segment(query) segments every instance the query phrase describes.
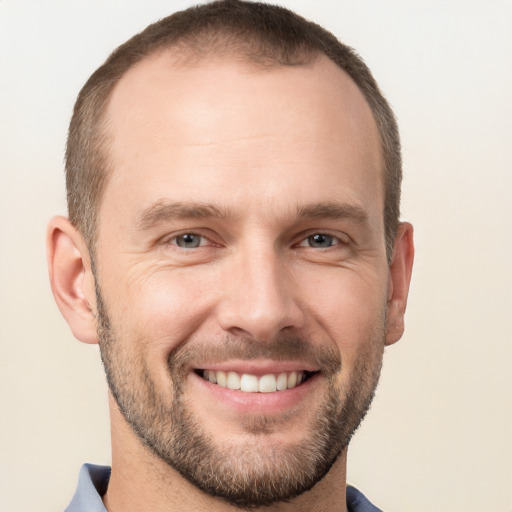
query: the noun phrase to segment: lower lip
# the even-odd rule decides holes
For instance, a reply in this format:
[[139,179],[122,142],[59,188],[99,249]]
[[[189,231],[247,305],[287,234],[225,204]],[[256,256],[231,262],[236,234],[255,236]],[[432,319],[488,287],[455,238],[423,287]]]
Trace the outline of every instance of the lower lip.
[[277,414],[297,407],[306,397],[310,393],[318,386],[319,380],[319,373],[313,375],[307,380],[295,387],[290,389],[268,393],[252,392],[244,392],[222,387],[206,380],[193,372],[190,375],[193,384],[199,386],[200,393],[208,393],[212,400],[216,402],[221,408],[226,407],[239,413],[259,415],[264,414],[268,415]]

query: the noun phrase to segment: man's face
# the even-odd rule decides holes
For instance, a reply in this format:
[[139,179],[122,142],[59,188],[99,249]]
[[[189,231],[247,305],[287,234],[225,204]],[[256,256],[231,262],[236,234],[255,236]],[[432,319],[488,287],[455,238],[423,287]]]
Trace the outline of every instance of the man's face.
[[379,375],[385,336],[388,278],[383,222],[382,161],[377,130],[369,108],[352,80],[324,57],[307,66],[261,70],[226,59],[178,67],[167,53],[144,61],[131,70],[116,87],[109,109],[113,173],[102,200],[96,253],[100,344],[111,388],[127,422],[155,455],[207,492],[242,506],[266,504],[295,496],[314,485],[330,469],[369,406]]

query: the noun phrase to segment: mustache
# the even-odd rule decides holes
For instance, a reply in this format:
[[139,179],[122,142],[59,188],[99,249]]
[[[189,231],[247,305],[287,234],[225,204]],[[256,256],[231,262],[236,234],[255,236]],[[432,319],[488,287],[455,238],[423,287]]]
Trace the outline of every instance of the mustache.
[[188,340],[171,351],[168,357],[168,367],[172,375],[182,376],[191,368],[198,368],[199,364],[210,363],[220,363],[230,359],[249,361],[259,359],[265,359],[277,361],[299,361],[319,368],[326,378],[333,375],[341,369],[341,356],[338,349],[324,344],[314,344],[297,335],[281,334],[272,341],[257,341],[250,337],[226,335],[219,341],[214,342],[206,340]]

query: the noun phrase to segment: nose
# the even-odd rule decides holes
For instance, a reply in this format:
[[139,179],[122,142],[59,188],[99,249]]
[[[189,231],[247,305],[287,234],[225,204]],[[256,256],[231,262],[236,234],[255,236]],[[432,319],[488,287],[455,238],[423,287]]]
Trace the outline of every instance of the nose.
[[304,325],[304,312],[298,297],[297,283],[292,270],[283,255],[273,248],[264,251],[260,248],[241,252],[235,257],[236,261],[227,266],[224,276],[222,299],[218,305],[217,311],[219,325],[225,331],[234,334],[248,336],[257,341],[264,342],[271,341],[282,331],[298,329]]

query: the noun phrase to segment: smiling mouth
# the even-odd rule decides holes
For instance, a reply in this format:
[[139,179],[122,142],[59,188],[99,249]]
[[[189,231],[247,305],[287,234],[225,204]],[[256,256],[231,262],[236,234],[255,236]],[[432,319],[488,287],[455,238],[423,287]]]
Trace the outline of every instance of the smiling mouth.
[[277,373],[271,373],[260,376],[232,371],[220,371],[203,369],[199,369],[194,372],[205,380],[224,388],[250,393],[270,393],[295,388],[309,379],[318,372],[305,371],[296,371]]

